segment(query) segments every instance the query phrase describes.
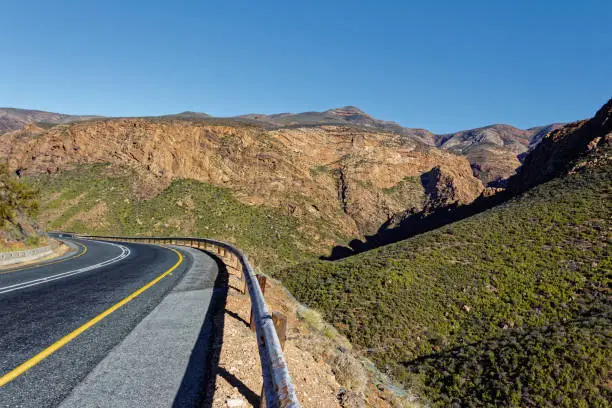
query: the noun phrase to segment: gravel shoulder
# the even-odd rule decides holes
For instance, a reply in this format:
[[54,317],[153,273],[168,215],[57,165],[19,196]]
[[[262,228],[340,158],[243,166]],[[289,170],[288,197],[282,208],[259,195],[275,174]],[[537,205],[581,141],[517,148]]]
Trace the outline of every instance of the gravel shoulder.
[[[271,313],[275,311],[283,313],[287,318],[287,338],[284,353],[302,408],[358,408],[367,406],[380,408],[413,406],[408,402],[402,401],[383,384],[373,378],[347,341],[320,325],[326,323],[312,317],[313,312],[304,308],[291,297],[280,283],[268,278],[265,291],[266,302]],[[220,350],[218,366],[213,368],[214,382],[214,395],[210,406],[215,408],[234,407],[258,407],[262,387],[261,368],[259,361],[255,333],[251,331],[248,325],[250,314],[250,300],[248,295],[241,292],[243,285],[239,272],[229,268],[229,289],[223,319],[223,339],[217,339],[216,345]]]

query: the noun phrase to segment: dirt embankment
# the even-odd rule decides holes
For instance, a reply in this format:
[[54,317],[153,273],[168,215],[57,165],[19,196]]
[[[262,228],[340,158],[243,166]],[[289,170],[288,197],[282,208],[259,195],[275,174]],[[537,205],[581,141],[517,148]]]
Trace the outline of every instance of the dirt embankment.
[[[361,359],[348,342],[343,338],[315,312],[298,304],[280,284],[268,278],[265,290],[265,298],[270,312],[280,312],[287,317],[287,339],[284,350],[287,362],[302,408],[361,408],[366,406],[380,408],[396,408],[417,406],[407,395],[400,395],[392,390],[394,385],[371,369],[367,361]],[[239,407],[258,407],[262,384],[261,371],[255,334],[249,329],[250,301],[248,294],[242,294],[243,283],[234,272],[230,277],[230,287],[225,308],[222,342],[216,346],[221,348],[218,366],[214,369],[215,389],[212,404],[214,408]]]

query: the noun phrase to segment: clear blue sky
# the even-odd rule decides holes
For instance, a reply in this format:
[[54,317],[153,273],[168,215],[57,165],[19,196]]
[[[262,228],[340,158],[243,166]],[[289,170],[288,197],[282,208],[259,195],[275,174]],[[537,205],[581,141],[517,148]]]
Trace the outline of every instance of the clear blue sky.
[[503,122],[520,127],[586,118],[612,96],[612,0],[469,1],[358,1],[275,1],[257,0],[175,1],[3,0],[0,5],[0,106],[41,109],[65,113],[122,116],[155,115],[191,110],[222,116],[250,113],[300,112],[354,104],[377,118],[396,121],[407,127],[423,127],[439,133]]

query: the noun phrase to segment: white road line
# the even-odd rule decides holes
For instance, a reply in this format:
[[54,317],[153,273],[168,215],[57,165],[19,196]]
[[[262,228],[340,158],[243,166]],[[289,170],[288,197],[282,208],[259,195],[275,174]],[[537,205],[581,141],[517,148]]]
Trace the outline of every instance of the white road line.
[[55,275],[24,282],[4,287],[0,287],[0,294],[2,294],[30,287],[68,277],[89,271],[115,263],[129,256],[131,252],[130,249],[122,245],[106,242],[103,243],[117,247],[122,250],[121,254],[115,257],[96,264],[70,271],[60,273]]

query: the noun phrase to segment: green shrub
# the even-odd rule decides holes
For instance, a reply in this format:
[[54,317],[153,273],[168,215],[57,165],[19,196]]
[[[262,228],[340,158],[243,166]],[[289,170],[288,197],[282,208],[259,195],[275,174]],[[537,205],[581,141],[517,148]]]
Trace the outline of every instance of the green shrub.
[[15,224],[19,214],[24,214],[28,216],[35,216],[38,210],[37,191],[19,180],[15,175],[10,172],[6,163],[0,163],[0,228],[4,227],[7,223]]
[[276,275],[300,301],[318,310],[355,344],[367,352],[380,369],[392,373],[407,386],[416,387],[436,406],[603,406],[611,400],[609,387],[612,327],[609,294],[612,261],[607,246],[610,241],[610,165],[606,164],[541,185],[497,207],[458,222],[400,242],[334,262],[310,262],[283,270]]
[[[192,180],[184,179],[172,181],[169,186],[151,198],[144,199],[139,197],[138,188],[142,188],[142,183],[134,172],[128,169],[112,168],[105,164],[78,167],[80,168],[53,175],[41,175],[29,181],[41,190],[41,211],[49,229],[55,229],[101,235],[105,234],[151,236],[200,236],[229,241],[246,251],[255,263],[269,272],[276,269],[315,258],[319,254],[313,246],[311,237],[301,231],[298,219],[273,208],[244,204],[236,199],[231,190]],[[103,204],[106,209],[100,220],[84,220],[91,211]],[[326,238],[339,241],[331,230]],[[324,237],[326,230],[321,228],[316,232]]]

